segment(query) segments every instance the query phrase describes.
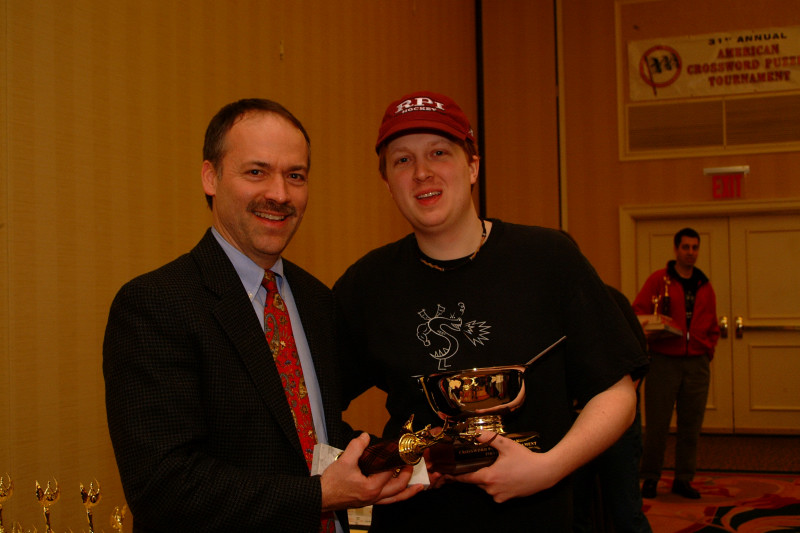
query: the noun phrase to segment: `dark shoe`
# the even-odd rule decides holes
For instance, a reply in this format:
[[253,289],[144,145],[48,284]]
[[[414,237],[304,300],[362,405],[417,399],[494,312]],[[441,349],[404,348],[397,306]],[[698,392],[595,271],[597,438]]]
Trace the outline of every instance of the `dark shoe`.
[[658,480],[646,479],[643,483],[641,490],[641,496],[644,498],[652,499],[656,497],[657,493],[657,488]]
[[681,480],[674,480],[671,491],[676,494],[689,499],[700,499],[700,493],[691,486],[689,481]]

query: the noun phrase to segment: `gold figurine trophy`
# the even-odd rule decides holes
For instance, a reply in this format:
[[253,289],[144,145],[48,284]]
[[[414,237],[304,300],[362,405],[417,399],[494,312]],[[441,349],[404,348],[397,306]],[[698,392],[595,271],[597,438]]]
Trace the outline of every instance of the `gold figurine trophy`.
[[50,519],[50,507],[56,503],[60,496],[60,491],[56,480],[53,481],[55,486],[52,490],[49,479],[46,488],[44,491],[36,480],[36,495],[39,502],[42,506],[46,524],[46,528],[45,533],[52,533],[55,531],[51,528]]
[[[7,473],[5,478],[0,475],[0,533],[5,533],[5,529],[3,524],[2,515],[2,507],[5,502],[10,499],[13,493],[13,481]],[[6,485],[6,478],[8,482]]]
[[112,529],[117,530],[115,531],[123,532],[124,519],[127,513],[128,509],[127,505],[123,505],[121,509],[119,507],[115,507],[114,511],[111,517],[111,521]]
[[493,431],[517,442],[534,451],[540,451],[537,432],[505,433],[502,423],[502,415],[514,411],[523,404],[525,397],[524,373],[530,365],[567,338],[562,337],[523,365],[501,366],[442,372],[426,376],[417,377],[430,406],[444,421],[441,432],[434,435],[429,426],[416,432],[412,430],[413,415],[406,424],[398,441],[383,441],[368,447],[359,460],[359,466],[364,473],[368,474],[418,463],[426,449],[430,449],[430,457],[435,471],[448,474],[460,474],[477,470],[494,462],[498,452],[488,444],[477,443],[476,438],[483,431]]
[[92,508],[99,503],[101,496],[100,486],[99,482],[95,480],[95,481],[91,483],[88,490],[86,490],[81,482],[80,487],[80,491],[83,504],[86,509],[87,519],[89,526],[89,533],[94,533],[93,525]]

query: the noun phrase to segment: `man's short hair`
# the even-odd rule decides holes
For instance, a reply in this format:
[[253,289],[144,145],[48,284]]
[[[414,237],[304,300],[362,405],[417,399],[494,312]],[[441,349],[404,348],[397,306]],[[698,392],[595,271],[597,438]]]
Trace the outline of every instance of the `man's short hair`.
[[[203,151],[203,161],[209,161],[217,172],[221,173],[221,163],[226,151],[225,141],[227,134],[236,122],[247,113],[271,113],[284,118],[297,128],[303,135],[306,141],[308,152],[307,168],[310,167],[310,137],[302,124],[293,114],[280,104],[271,100],[256,98],[249,98],[230,103],[221,108],[211,120],[206,130]],[[206,199],[210,209],[212,207],[213,197],[206,195]]]
[[678,231],[674,236],[674,247],[678,248],[684,236],[691,238],[696,238],[699,244],[700,238],[698,232],[691,228],[687,227]]

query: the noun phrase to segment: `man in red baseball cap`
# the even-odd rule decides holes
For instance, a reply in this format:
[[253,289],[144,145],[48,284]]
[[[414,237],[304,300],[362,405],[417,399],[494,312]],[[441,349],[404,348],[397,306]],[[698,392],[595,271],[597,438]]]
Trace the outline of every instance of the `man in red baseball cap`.
[[[395,440],[411,415],[417,428],[442,425],[412,377],[450,370],[522,364],[563,336],[567,339],[525,371],[526,400],[521,407],[502,417],[505,432],[539,432],[542,453],[535,453],[512,440],[485,430],[480,439],[500,452],[494,464],[469,474],[432,478],[433,490],[424,491],[408,501],[373,509],[373,531],[448,530],[463,522],[471,529],[499,531],[571,531],[571,490],[565,477],[613,443],[633,421],[636,399],[633,381],[646,371],[647,359],[605,286],[574,244],[559,231],[480,218],[472,201],[471,188],[477,182],[480,160],[471,124],[457,103],[443,94],[420,90],[392,102],[385,111],[376,142],[380,173],[396,205],[414,231],[400,240],[372,251],[351,266],[333,288],[342,312],[344,335],[349,344],[341,364],[346,399],[352,399],[373,385],[385,391],[390,418],[382,436]],[[586,406],[574,424],[571,407],[575,398]]]

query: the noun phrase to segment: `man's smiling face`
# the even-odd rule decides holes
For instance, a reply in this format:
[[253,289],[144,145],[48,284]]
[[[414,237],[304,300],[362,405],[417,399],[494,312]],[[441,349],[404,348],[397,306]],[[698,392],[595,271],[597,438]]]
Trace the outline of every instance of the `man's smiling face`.
[[471,187],[477,181],[479,164],[477,157],[469,158],[461,146],[446,137],[433,133],[412,133],[391,140],[386,147],[386,183],[399,210],[417,231],[422,233],[445,232],[461,223],[473,213]]
[[264,269],[271,267],[285,248],[300,224],[308,202],[308,147],[302,132],[287,120],[275,114],[262,112],[248,112],[235,123],[225,137],[225,151],[217,170],[208,160],[203,163],[202,178],[205,193],[214,197],[212,211],[215,227],[226,240]]

